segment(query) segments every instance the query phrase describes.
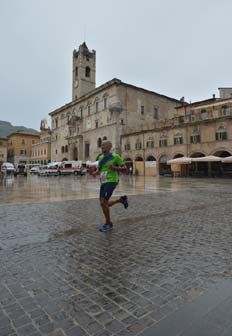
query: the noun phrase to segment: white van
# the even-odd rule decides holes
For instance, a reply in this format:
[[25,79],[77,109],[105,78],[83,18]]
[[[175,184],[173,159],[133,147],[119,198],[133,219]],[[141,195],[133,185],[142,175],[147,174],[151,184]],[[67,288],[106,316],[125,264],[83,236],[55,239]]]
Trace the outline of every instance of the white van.
[[85,175],[86,171],[86,170],[83,166],[82,161],[64,161],[59,165],[58,170],[59,175],[65,175],[69,174],[80,175],[80,176]]

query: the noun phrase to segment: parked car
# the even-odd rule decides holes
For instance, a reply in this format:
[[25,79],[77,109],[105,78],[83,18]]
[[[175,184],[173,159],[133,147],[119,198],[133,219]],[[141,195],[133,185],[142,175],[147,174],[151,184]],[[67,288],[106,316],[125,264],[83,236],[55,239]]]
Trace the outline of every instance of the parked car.
[[36,167],[32,167],[30,170],[30,174],[34,175],[38,175],[40,172],[40,167],[38,166],[34,166]]
[[8,162],[3,162],[1,166],[1,173],[6,176],[7,175],[14,175],[16,174],[16,170],[13,164]]

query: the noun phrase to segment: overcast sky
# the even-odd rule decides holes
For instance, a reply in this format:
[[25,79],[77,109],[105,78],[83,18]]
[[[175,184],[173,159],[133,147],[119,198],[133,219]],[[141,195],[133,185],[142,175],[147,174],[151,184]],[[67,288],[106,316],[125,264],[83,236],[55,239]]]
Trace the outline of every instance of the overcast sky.
[[50,123],[49,112],[71,101],[72,52],[85,40],[89,49],[96,49],[96,74],[97,86],[115,77],[127,83],[148,89],[178,99],[184,96],[187,102],[209,98],[215,93],[218,97],[218,87],[232,87],[232,45],[231,41],[232,23],[231,17],[232,9],[232,0],[87,0],[0,0],[0,105],[0,120],[8,121],[13,124],[39,129],[41,119],[46,117]]

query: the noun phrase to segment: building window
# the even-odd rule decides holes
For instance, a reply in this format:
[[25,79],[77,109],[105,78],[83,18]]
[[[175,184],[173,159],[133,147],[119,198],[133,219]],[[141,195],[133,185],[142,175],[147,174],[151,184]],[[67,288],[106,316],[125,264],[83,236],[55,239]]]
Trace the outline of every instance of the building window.
[[141,142],[137,142],[135,145],[135,149],[137,150],[141,150],[142,149],[142,145]]
[[63,145],[61,148],[61,153],[64,153],[65,151],[65,149]]
[[223,140],[227,140],[227,131],[217,131],[216,134],[216,140],[220,140],[219,141]]
[[98,148],[100,148],[102,143],[102,139],[100,138],[98,138],[97,145],[98,143]]
[[65,147],[65,151],[67,154],[68,150],[68,145],[66,145]]
[[159,144],[160,147],[166,147],[167,145],[167,139],[160,139]]
[[58,126],[58,119],[55,119],[55,128],[59,127]]
[[95,127],[98,128],[98,121],[95,121]]
[[201,141],[200,136],[201,135],[198,134],[190,136],[190,143],[200,143]]
[[103,136],[103,141],[107,140],[107,137],[105,136]]
[[75,78],[79,77],[78,76],[78,67],[75,67]]
[[124,119],[121,119],[120,122],[121,125],[124,125]]
[[85,157],[86,159],[89,158],[90,150],[90,144],[89,143],[85,143]]
[[225,106],[222,106],[222,116],[228,116],[229,114],[229,107],[227,105],[223,105]]
[[83,108],[81,106],[80,111],[80,119],[84,118],[83,117]]
[[206,109],[202,109],[200,113],[200,116],[201,120],[204,120],[208,118],[208,114]]
[[131,146],[130,147],[130,143],[126,143],[128,144],[125,144],[125,149],[126,151],[130,150]]
[[174,145],[181,144],[183,144],[183,137],[181,136],[175,136],[174,139]]
[[97,100],[95,107],[96,105],[96,114],[99,110],[99,102]]
[[109,108],[108,107],[108,98],[106,97],[105,96],[103,100],[104,108],[105,109]]
[[21,144],[25,144],[25,139],[22,139],[22,140]]
[[189,115],[189,120],[190,122],[194,122],[195,120],[195,114],[193,110],[190,110]]
[[158,108],[156,107],[154,107],[153,112],[153,117],[154,119],[158,119]]
[[88,115],[89,117],[91,110],[91,106],[89,104],[87,108]]
[[35,144],[35,140],[32,140],[32,144]]
[[147,142],[147,148],[154,148],[154,140],[153,139],[149,139]]
[[141,115],[144,115],[144,107],[145,106],[141,105]]
[[88,77],[89,79],[90,75],[90,67],[87,66],[85,69],[85,77]]

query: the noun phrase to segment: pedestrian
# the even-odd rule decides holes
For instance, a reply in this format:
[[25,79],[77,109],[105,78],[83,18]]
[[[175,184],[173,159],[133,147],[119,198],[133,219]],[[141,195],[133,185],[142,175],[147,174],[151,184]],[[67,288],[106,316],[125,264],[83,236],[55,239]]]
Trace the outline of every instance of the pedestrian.
[[111,196],[119,181],[119,172],[126,172],[127,168],[123,160],[120,155],[114,152],[111,152],[112,144],[110,141],[107,140],[102,142],[101,148],[102,152],[98,159],[98,166],[97,170],[93,174],[95,175],[100,174],[100,181],[101,185],[100,190],[100,205],[102,209],[103,213],[105,217],[105,224],[101,226],[99,230],[102,232],[107,232],[113,228],[113,224],[110,217],[110,207],[118,203],[123,204],[124,208],[128,208],[128,197],[125,195],[115,200],[110,200]]

